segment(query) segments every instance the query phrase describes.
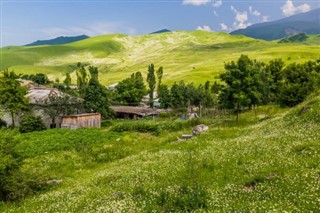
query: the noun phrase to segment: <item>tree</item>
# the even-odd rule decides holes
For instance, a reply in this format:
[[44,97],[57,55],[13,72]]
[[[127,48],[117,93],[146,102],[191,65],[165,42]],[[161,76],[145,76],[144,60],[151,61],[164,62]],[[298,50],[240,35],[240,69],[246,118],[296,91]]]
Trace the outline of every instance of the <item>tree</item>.
[[76,97],[66,94],[59,92],[57,93],[53,92],[51,93],[50,93],[48,98],[45,102],[46,107],[44,109],[45,113],[49,115],[51,119],[51,123],[50,127],[53,128],[57,127],[56,126],[56,118],[62,116],[73,114],[80,110],[82,102],[82,100]]
[[270,102],[279,103],[280,87],[283,80],[283,74],[284,62],[280,59],[274,59],[269,62],[265,67],[263,74],[265,79],[265,84],[264,84],[266,93],[267,92],[269,92],[270,96],[269,98],[266,94],[263,99],[264,100],[268,99],[271,101]]
[[17,115],[23,111],[28,110],[29,108],[28,99],[25,97],[27,93],[27,88],[25,87],[20,86],[20,83],[15,79],[18,77],[13,71],[9,72],[8,70],[3,70],[3,75],[0,79],[0,105],[3,109],[4,111],[9,112],[11,117],[12,123],[12,127],[15,127],[15,119]]
[[91,80],[90,78],[89,83],[85,89],[84,94],[84,108],[85,108],[87,112],[92,112],[96,113],[96,112],[100,113],[104,117],[110,117],[111,115],[111,111],[109,107],[109,102],[108,98],[107,89],[99,83],[98,78],[98,70],[96,67],[90,66],[89,69],[91,76]]
[[162,66],[157,70],[156,75],[157,73],[158,83],[158,88],[157,86],[158,89],[158,93],[162,82],[163,72],[163,67]]
[[71,84],[71,80],[70,73],[67,72],[66,75],[66,77],[63,83],[64,83],[67,89],[69,89]]
[[142,74],[138,72],[132,74],[129,78],[125,79],[119,83],[116,87],[116,100],[122,104],[134,106],[138,106],[140,104],[141,100],[143,97],[147,92],[144,84]]
[[281,84],[279,88],[280,88],[279,101],[281,106],[287,106],[291,107],[296,105],[302,102],[305,98],[307,96],[314,90],[318,77],[313,76],[314,74],[318,76],[318,74],[313,72],[313,68],[308,63],[304,64],[294,64],[296,63],[288,65],[283,71],[284,80]]
[[84,65],[80,63],[77,64],[77,69],[76,73],[77,77],[77,84],[79,91],[80,95],[82,95],[83,97],[85,90],[86,86],[88,85],[89,77],[86,70]]
[[261,94],[259,90],[259,86],[258,75],[262,66],[259,62],[251,60],[247,55],[241,55],[237,62],[233,61],[225,64],[226,72],[220,75],[221,80],[226,84],[222,90],[220,97],[221,103],[226,107],[231,109],[235,109],[236,113],[236,118],[238,122],[240,109],[243,107],[250,107],[252,105],[258,104],[261,100]]
[[166,109],[172,106],[171,100],[172,100],[171,96],[170,91],[167,85],[159,85],[161,86],[157,89],[159,90],[158,95],[160,103],[160,107]]
[[155,89],[156,83],[155,73],[154,69],[154,65],[152,64],[150,65],[149,65],[148,69],[147,82],[149,87],[149,91],[148,91],[150,99],[149,102],[150,107],[153,107],[153,98],[154,100],[153,94]]

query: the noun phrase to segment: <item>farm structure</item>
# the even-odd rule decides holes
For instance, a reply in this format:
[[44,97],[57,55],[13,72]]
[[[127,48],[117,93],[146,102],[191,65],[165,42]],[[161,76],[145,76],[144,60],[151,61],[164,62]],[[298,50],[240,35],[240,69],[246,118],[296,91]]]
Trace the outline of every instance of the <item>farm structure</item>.
[[148,116],[154,116],[159,114],[159,113],[156,109],[144,107],[123,106],[111,106],[110,108],[114,110],[117,118],[133,119],[137,119],[142,118]]
[[61,128],[73,129],[84,128],[100,128],[101,126],[101,114],[97,113],[88,113],[84,114],[79,114],[73,115],[63,116],[61,120]]
[[[62,114],[67,114],[70,112],[64,112],[61,108],[67,108],[72,109],[68,111],[75,111],[72,113],[79,113],[83,112],[82,105],[83,100],[79,98],[66,94],[61,92],[55,88],[31,88],[25,97],[28,98],[29,103],[31,107],[31,113],[36,116],[40,116],[44,123],[47,128],[53,128],[60,127],[61,119]],[[6,121],[8,125],[11,125],[12,123],[10,116],[7,112],[3,114],[2,119]],[[15,118],[15,124],[19,127],[19,122],[23,114],[21,114]],[[59,100],[64,100],[64,103],[57,101]]]

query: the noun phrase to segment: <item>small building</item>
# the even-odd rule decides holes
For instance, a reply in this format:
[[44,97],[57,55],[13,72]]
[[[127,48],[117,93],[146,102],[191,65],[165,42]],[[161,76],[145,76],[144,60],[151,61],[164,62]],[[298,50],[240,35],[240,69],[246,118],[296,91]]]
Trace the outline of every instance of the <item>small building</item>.
[[117,119],[118,118],[123,118],[127,119],[131,118],[132,119],[136,119],[148,116],[154,116],[159,114],[159,113],[156,109],[144,107],[123,106],[122,106],[111,106],[110,108],[115,111]]
[[61,128],[73,129],[84,128],[100,128],[101,126],[101,114],[97,113],[87,113],[85,114],[79,114],[64,116],[61,119]]

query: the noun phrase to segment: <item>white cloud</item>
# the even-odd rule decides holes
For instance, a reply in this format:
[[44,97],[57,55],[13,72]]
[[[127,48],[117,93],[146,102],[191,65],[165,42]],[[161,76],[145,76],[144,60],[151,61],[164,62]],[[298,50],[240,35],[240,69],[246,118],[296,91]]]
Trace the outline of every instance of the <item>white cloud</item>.
[[52,38],[59,36],[68,36],[84,34],[90,36],[100,35],[105,34],[119,33],[123,33],[131,35],[136,33],[136,32],[133,28],[125,26],[124,24],[116,22],[109,22],[111,23],[103,22],[98,22],[92,24],[80,26],[76,26],[61,28],[54,27],[50,28],[39,29],[38,31]]
[[291,0],[287,0],[285,4],[281,7],[282,12],[285,16],[289,16],[299,13],[307,12],[310,11],[311,8],[310,5],[306,4],[303,4],[299,6],[294,6],[293,1]]
[[231,5],[230,9],[234,12],[236,16],[235,17],[235,22],[234,20],[233,26],[235,30],[238,29],[242,29],[247,27],[248,25],[249,27],[249,23],[245,23],[248,21],[248,15],[247,11],[239,12],[241,11],[239,11]]
[[232,11],[236,14],[235,20],[238,22],[244,23],[245,22],[248,20],[248,16],[247,11],[245,11],[241,12],[236,9],[232,6],[230,7]]
[[228,32],[230,29],[229,28],[226,24],[222,23],[220,23],[220,29],[223,31]]
[[262,22],[268,22],[269,20],[269,16],[262,16]]
[[234,21],[233,26],[235,30],[239,29],[243,29],[251,25],[250,23],[235,22]]
[[213,31],[210,27],[211,26],[204,25],[203,26],[199,26],[195,29],[198,30],[210,32],[214,32]]
[[251,15],[256,16],[260,16],[261,14],[259,11],[255,10],[254,10],[252,6],[249,6],[249,11]]
[[183,0],[183,4],[186,5],[192,5],[197,6],[204,5],[212,1],[210,0]]
[[222,0],[214,0],[213,6],[216,7],[220,7],[222,4]]
[[217,17],[220,15],[215,11],[217,10],[213,10],[214,15]]

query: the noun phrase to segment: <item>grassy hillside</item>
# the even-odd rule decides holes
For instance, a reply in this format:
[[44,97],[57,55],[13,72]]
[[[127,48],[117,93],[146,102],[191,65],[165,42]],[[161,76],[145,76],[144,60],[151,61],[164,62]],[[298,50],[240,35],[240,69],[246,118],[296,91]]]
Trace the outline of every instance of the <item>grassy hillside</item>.
[[191,123],[168,121],[157,123],[153,121],[123,122],[113,124],[118,130],[127,125],[143,125],[151,127],[159,124],[163,127],[158,134],[131,132],[116,133],[107,128],[99,130],[55,130],[17,135],[21,141],[17,147],[18,153],[25,157],[22,171],[30,175],[35,174],[44,180],[57,179],[63,180],[62,184],[54,186],[42,192],[17,203],[0,203],[0,212],[147,212],[191,211],[226,212],[282,212],[319,211],[320,143],[320,94],[315,94],[302,104],[292,109],[281,109],[271,106],[259,108],[258,110],[241,114],[239,123],[235,123],[232,118],[200,121],[209,124],[210,130],[200,136],[187,141],[177,141],[176,136],[189,132]]
[[[114,35],[103,35],[64,45],[25,47],[5,47],[1,49],[1,68],[8,67],[13,69],[17,72],[30,74],[40,72],[48,74],[52,81],[58,77],[62,81],[66,72],[74,72],[76,62],[84,62],[91,63],[99,67],[101,75],[100,80],[105,84],[111,84],[129,76],[133,72],[140,71],[146,76],[148,64],[153,63],[157,66],[163,66],[165,74],[163,80],[166,83],[172,84],[175,81],[183,80],[190,82],[202,83],[207,80],[212,80],[222,72],[224,71],[224,62],[238,59],[241,54],[248,54],[250,57],[265,61],[278,57],[282,58],[289,63],[294,62],[299,62],[319,57],[319,45],[287,44],[277,44],[270,42],[250,38],[238,35],[231,35],[224,33],[212,33],[200,31],[195,31],[191,32],[173,32],[158,34],[136,36]],[[71,75],[75,82],[75,73]]]
[[298,43],[310,45],[320,45],[320,34],[316,35],[308,35],[304,33],[300,33],[298,34],[286,37],[277,41],[280,43]]

